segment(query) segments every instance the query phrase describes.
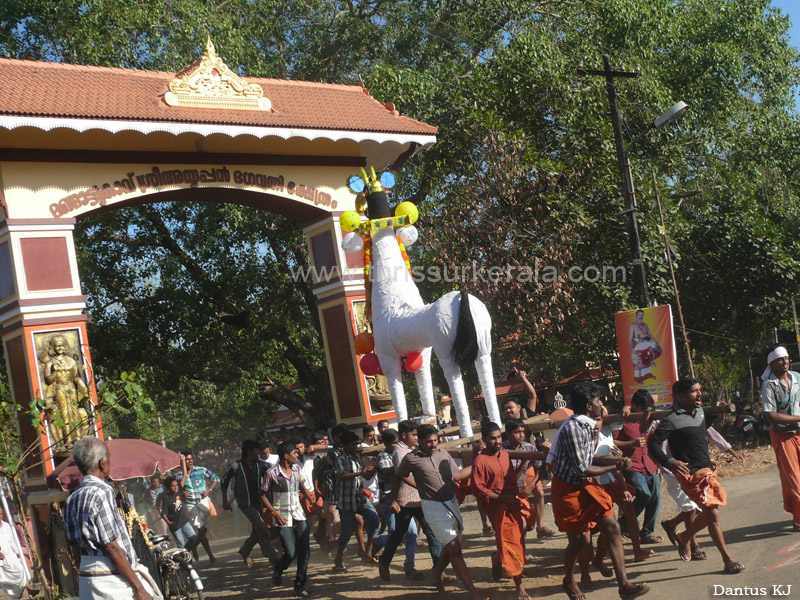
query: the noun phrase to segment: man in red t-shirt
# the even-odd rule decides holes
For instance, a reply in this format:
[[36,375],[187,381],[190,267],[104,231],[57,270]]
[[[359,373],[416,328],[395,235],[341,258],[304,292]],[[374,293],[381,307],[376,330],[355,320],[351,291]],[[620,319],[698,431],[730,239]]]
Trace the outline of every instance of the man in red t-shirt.
[[[654,533],[660,505],[661,478],[658,466],[649,456],[647,446],[648,437],[645,433],[649,424],[644,416],[653,408],[654,398],[643,388],[634,393],[631,405],[631,412],[643,414],[643,420],[623,424],[622,429],[614,432],[615,445],[621,449],[625,457],[631,458],[632,466],[623,473],[626,481],[636,489],[636,495],[633,504],[637,517],[644,511],[644,521],[640,531],[641,542],[648,544],[660,543],[662,539]],[[644,426],[645,432],[641,431]]]

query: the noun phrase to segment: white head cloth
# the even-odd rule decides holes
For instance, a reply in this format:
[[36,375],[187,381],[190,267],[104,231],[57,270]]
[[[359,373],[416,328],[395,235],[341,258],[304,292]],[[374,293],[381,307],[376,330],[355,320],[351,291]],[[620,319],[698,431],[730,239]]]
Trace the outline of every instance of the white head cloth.
[[769,365],[775,360],[781,358],[789,356],[788,352],[785,347],[781,346],[777,346],[768,356],[767,361],[767,366],[761,377],[762,380],[766,380],[771,375],[772,371]]

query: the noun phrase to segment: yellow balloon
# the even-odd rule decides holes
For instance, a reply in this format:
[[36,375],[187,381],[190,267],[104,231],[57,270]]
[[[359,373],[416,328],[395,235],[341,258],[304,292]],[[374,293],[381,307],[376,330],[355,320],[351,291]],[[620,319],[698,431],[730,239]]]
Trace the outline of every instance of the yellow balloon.
[[342,230],[349,232],[354,231],[358,228],[361,223],[361,219],[359,214],[354,211],[346,211],[339,217],[339,222]]
[[398,205],[395,211],[395,215],[399,217],[404,216],[408,216],[411,224],[416,222],[419,215],[417,207],[411,202],[405,201]]

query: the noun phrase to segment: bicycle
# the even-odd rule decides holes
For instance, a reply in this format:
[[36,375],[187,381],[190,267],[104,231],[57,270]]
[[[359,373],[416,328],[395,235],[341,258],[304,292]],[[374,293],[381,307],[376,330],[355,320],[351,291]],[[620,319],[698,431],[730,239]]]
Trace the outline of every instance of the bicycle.
[[163,595],[165,600],[204,600],[204,585],[192,565],[192,557],[190,552],[182,548],[169,548],[169,535],[155,535],[151,529],[147,533],[158,568],[162,586]]

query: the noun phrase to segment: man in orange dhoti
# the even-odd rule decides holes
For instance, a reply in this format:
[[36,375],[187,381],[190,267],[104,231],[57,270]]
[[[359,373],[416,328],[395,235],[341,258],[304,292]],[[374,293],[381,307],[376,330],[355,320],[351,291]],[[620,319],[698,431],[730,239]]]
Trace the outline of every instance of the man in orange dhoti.
[[[695,379],[678,379],[672,389],[675,402],[671,413],[662,419],[658,427],[648,440],[648,449],[650,456],[663,467],[671,471],[688,497],[701,508],[701,514],[682,532],[676,535],[680,558],[685,561],[691,560],[690,540],[703,528],[708,527],[709,533],[723,559],[725,571],[733,575],[744,570],[744,566],[733,559],[726,546],[721,526],[718,507],[727,505],[727,497],[716,476],[716,465],[710,460],[706,432],[710,424],[703,411],[701,384]],[[672,457],[668,457],[662,449],[664,440],[667,440]]]
[[[594,456],[597,433],[597,420],[602,414],[604,390],[595,384],[582,384],[573,387],[570,395],[574,413],[560,428],[552,450],[552,460],[553,480],[551,490],[553,510],[557,527],[567,534],[569,541],[564,553],[565,576],[561,586],[571,600],[582,600],[586,597],[579,588],[574,578],[574,569],[577,558],[584,545],[591,543],[590,531],[595,527],[607,536],[611,558],[617,579],[620,598],[633,598],[646,593],[649,589],[645,583],[633,584],[628,580],[625,569],[623,548],[619,526],[614,516],[612,498],[593,478],[613,471],[618,468],[619,459]],[[630,465],[630,459],[624,459],[621,464],[623,469]]]
[[[498,551],[493,557],[493,578],[499,579],[501,565],[514,581],[518,600],[527,600],[529,597],[522,582],[522,574],[525,563],[525,534],[528,529],[528,520],[533,517],[527,494],[521,494],[517,482],[517,474],[508,452],[501,449],[502,437],[500,426],[492,422],[482,424],[481,433],[485,448],[475,459],[472,469],[472,491],[478,501],[482,501],[495,533]],[[537,452],[516,452],[515,457],[531,460],[544,458],[544,454]]]
[[770,425],[770,436],[775,454],[781,482],[784,510],[793,515],[793,531],[800,531],[800,433],[800,374],[790,370],[790,361],[787,349],[779,345],[772,349],[767,358],[768,366],[762,377],[763,383],[761,388],[763,412]]

